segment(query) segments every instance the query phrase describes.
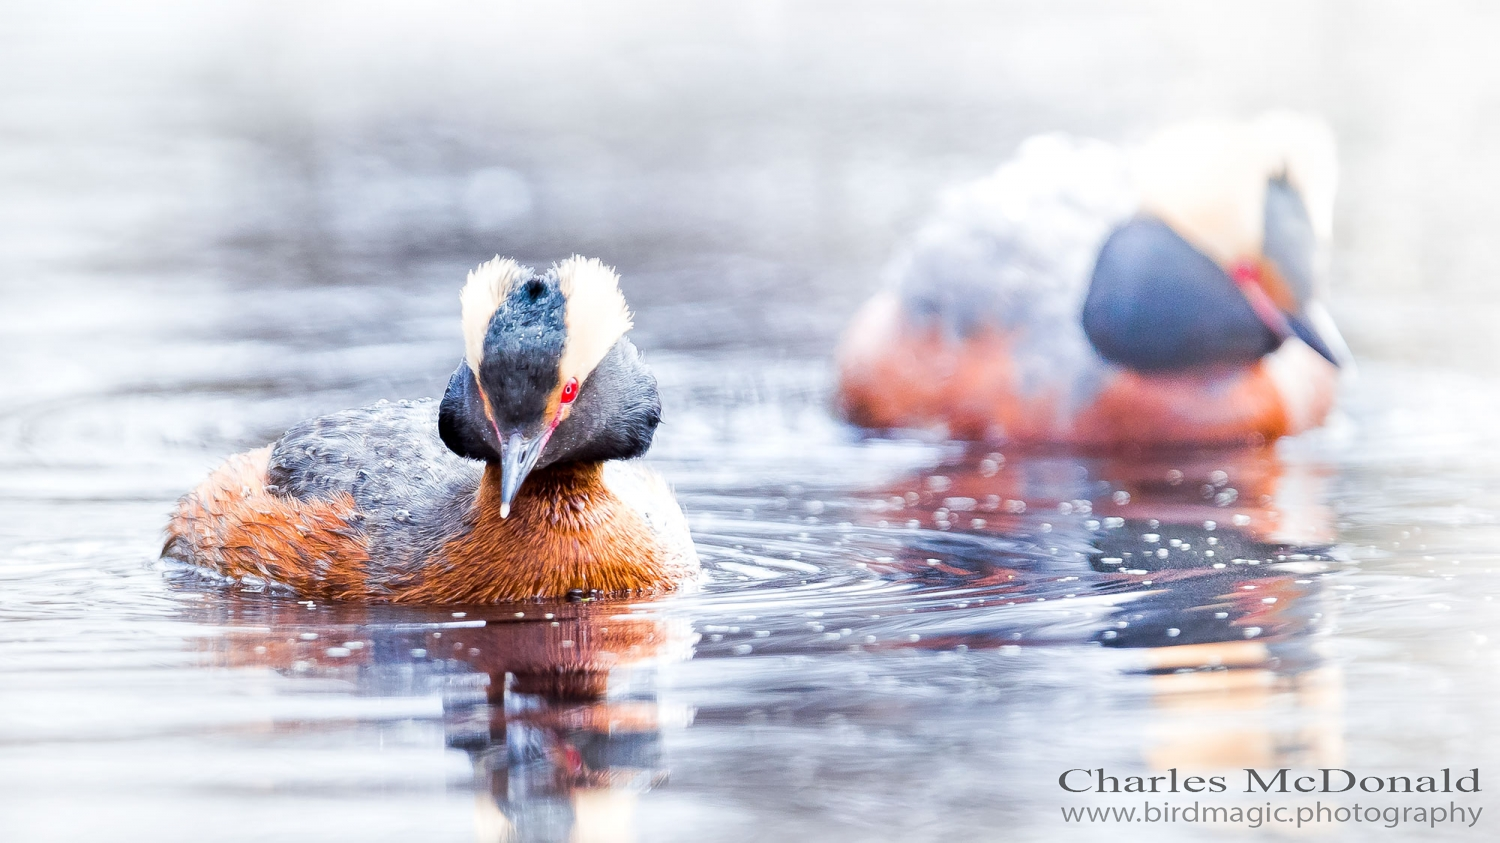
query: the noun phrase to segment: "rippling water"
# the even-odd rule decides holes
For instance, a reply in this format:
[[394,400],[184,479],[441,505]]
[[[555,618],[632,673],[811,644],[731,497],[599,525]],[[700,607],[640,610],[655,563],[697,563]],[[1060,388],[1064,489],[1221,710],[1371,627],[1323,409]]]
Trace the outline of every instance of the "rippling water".
[[[1359,16],[1340,3],[1197,14],[1190,5],[1021,7],[952,5],[925,15],[802,4],[713,12],[659,2],[630,17],[606,7],[488,10],[455,3],[421,18],[328,5],[204,10],[165,2],[126,16],[96,8],[7,8],[0,123],[0,269],[0,840],[741,840],[1199,839],[1246,830],[1188,825],[1064,827],[1057,774],[1073,766],[1121,774],[1335,766],[1389,775],[1481,767],[1500,757],[1493,720],[1500,461],[1488,241],[1495,220],[1483,81],[1500,77],[1468,30],[1432,36],[1399,8]],[[1347,150],[1334,304],[1364,363],[1328,428],[1263,450],[1090,456],[861,435],[831,415],[829,349],[893,245],[946,182],[985,173],[1026,133],[1059,127],[1117,138],[1202,108],[1208,92],[1242,110],[1283,102],[1328,112]],[[377,400],[438,394],[459,352],[456,292],[466,267],[498,250],[542,261],[579,249],[619,263],[667,414],[651,459],[676,486],[706,567],[701,591],[649,601],[410,609],[337,606],[211,587],[155,562],[171,502],[228,453],[265,443],[302,417]],[[1120,60],[1134,63],[1139,83],[1104,92],[1088,82]],[[1360,58],[1378,50],[1428,57],[1393,68]],[[1333,836],[1418,836],[1413,830],[1347,826]],[[1203,52],[1231,27],[1230,62]],[[1483,840],[1484,828],[1421,833]]]

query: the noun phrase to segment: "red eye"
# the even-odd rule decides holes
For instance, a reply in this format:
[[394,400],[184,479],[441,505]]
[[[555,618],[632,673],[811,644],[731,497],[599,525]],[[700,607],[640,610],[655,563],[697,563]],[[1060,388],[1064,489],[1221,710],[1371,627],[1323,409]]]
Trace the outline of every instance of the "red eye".
[[1231,265],[1230,274],[1234,281],[1241,285],[1261,282],[1261,268],[1251,261],[1241,260]]
[[578,382],[576,378],[571,378],[565,385],[562,391],[560,399],[561,403],[565,405],[573,402],[577,395],[578,391]]

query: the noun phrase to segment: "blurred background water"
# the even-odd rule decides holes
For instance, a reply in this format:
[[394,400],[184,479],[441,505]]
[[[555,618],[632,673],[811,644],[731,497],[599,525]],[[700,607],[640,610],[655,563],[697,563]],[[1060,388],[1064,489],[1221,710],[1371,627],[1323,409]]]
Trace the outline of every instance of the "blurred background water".
[[[0,23],[0,840],[522,839],[763,840],[1200,839],[1245,831],[1189,825],[1066,827],[1059,788],[1061,770],[1335,766],[1406,776],[1500,760],[1493,630],[1500,449],[1496,449],[1495,203],[1500,181],[1499,9],[1483,3],[889,2],[201,3],[6,3]],[[1324,114],[1339,135],[1343,164],[1332,278],[1333,310],[1362,365],[1328,428],[1262,451],[1111,460],[861,436],[831,415],[829,355],[843,322],[878,283],[883,262],[950,184],[987,174],[1028,134],[1057,130],[1127,142],[1175,118],[1252,115],[1273,106]],[[403,610],[338,607],[192,587],[153,566],[172,501],[228,453],[267,442],[300,418],[375,400],[438,395],[459,353],[456,292],[467,268],[499,251],[544,264],[577,251],[618,265],[667,409],[652,459],[676,486],[708,568],[703,593],[646,603]],[[609,689],[603,700],[538,678],[564,648],[578,681]],[[1365,825],[1322,830],[1323,837],[1418,836]]]

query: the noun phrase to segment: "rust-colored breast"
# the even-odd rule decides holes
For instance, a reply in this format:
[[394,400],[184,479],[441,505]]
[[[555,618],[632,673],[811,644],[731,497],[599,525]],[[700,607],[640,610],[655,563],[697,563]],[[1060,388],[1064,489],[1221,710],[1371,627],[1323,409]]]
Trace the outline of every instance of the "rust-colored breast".
[[556,465],[527,477],[507,519],[499,518],[500,472],[496,466],[487,467],[475,505],[472,530],[447,542],[440,559],[428,565],[419,584],[395,598],[403,602],[482,603],[564,596],[573,590],[614,594],[667,590],[677,587],[689,573],[671,547],[667,547],[635,507],[615,495],[605,483],[602,463]]
[[1248,367],[1166,375],[1152,375],[1126,370],[1117,370],[1093,402],[1076,416],[1073,426],[1077,440],[1084,443],[1178,443],[1209,444],[1269,441],[1291,432],[1281,395],[1260,362]]
[[853,423],[871,428],[926,428],[942,426],[955,438],[1002,440],[1019,444],[1059,444],[1092,447],[1177,444],[1227,444],[1266,441],[1320,424],[1331,406],[1337,376],[1333,367],[1287,348],[1277,353],[1279,364],[1267,358],[1249,366],[1152,375],[1101,364],[1096,382],[1078,390],[1078,372],[1059,367],[1055,383],[1021,390],[1006,336],[990,330],[957,340],[936,329],[908,325],[894,296],[882,295],[869,302],[852,321],[839,351],[839,405]]

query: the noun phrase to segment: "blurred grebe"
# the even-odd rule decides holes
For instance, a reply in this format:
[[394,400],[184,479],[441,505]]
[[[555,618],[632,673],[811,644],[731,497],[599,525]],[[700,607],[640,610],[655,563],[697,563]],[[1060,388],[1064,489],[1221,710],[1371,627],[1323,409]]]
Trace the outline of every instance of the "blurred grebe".
[[1231,443],[1268,440],[1321,425],[1333,403],[1340,365],[1349,362],[1347,349],[1319,299],[1336,176],[1334,141],[1324,123],[1278,112],[1247,124],[1203,123],[1171,128],[1132,150],[1055,135],[1032,138],[992,176],[956,190],[890,265],[891,285],[865,305],[848,328],[839,347],[839,405],[851,422],[871,428],[944,428],[953,437],[1090,446]]
[[237,579],[279,584],[305,596],[329,599],[427,603],[484,603],[592,592],[617,593],[669,589],[689,581],[699,567],[685,521],[667,485],[654,471],[630,460],[647,452],[660,416],[656,382],[625,334],[633,324],[614,271],[595,260],[573,257],[542,273],[498,257],[471,272],[461,295],[465,357],[452,376],[442,401],[384,403],[303,421],[270,446],[232,457],[178,504],[162,554]]

